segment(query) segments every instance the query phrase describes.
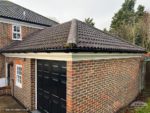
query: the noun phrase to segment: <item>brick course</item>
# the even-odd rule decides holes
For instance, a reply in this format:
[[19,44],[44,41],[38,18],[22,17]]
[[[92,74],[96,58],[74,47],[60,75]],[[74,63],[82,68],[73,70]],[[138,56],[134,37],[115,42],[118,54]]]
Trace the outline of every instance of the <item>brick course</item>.
[[11,87],[7,86],[9,87],[6,87],[0,88],[0,96],[7,95],[11,95]]
[[128,104],[135,99],[135,98],[139,92],[139,80],[140,62],[140,58],[133,58],[129,59],[107,60],[76,61],[71,62],[67,62],[67,113],[114,113],[122,107],[126,106]]

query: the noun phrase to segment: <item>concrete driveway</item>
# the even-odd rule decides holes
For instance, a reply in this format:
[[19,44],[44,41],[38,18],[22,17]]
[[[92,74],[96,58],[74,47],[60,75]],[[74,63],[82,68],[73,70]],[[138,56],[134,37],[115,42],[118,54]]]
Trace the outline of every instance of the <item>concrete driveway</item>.
[[0,113],[29,113],[24,109],[25,108],[21,106],[15,99],[10,96],[0,96]]

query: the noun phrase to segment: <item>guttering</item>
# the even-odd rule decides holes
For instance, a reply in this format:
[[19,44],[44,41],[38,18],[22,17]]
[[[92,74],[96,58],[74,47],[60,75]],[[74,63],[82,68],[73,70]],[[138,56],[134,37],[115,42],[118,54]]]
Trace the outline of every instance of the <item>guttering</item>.
[[107,53],[105,52],[110,53],[143,53],[143,54],[147,52],[143,50],[144,51],[140,50],[127,50],[123,49],[125,50],[121,49],[123,50],[117,49],[113,49],[99,48],[100,49],[92,48],[62,48],[60,49],[54,48],[52,49],[33,49],[19,50],[1,50],[0,53],[31,53],[31,52],[35,53],[44,52],[48,53],[55,52],[65,52],[70,53],[74,52],[76,53],[83,52],[87,53],[85,52],[98,53]]

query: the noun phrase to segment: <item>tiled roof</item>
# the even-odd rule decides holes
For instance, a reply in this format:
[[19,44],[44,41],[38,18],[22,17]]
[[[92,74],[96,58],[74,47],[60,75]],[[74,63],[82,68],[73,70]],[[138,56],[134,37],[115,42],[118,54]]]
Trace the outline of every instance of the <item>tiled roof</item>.
[[124,40],[123,40],[120,38],[113,36],[93,27],[86,24],[80,21],[74,19],[74,20],[52,27],[42,30],[37,33],[32,34],[26,38],[22,41],[16,42],[7,47],[2,50],[2,52],[44,52],[59,51],[63,51],[74,52],[79,51],[86,52],[84,51],[95,52],[123,52],[138,53],[142,53],[146,50],[141,47],[131,44]]
[[5,1],[3,0],[1,1],[0,2],[0,17],[12,19],[22,21],[31,23],[36,24],[47,26],[51,26],[57,24],[58,24],[58,23],[41,15],[34,12],[23,7],[9,1]]

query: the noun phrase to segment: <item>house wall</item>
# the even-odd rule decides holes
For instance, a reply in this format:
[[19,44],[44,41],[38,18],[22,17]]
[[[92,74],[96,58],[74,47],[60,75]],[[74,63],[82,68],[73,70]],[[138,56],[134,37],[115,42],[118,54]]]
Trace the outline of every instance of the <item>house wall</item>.
[[5,76],[5,56],[1,55],[0,56],[0,78],[6,77]]
[[139,79],[140,63],[141,59],[139,58],[129,58],[127,59],[103,60],[99,60],[77,61],[68,61],[67,64],[67,113],[114,113],[121,108],[125,106],[135,99],[139,92],[140,84]]
[[[8,45],[12,42],[12,24],[4,23],[0,23],[0,48],[2,48]],[[24,26],[23,25],[21,29],[22,33],[22,37],[23,39],[28,35],[38,30],[37,28],[33,28]]]
[[[13,41],[12,38],[12,24],[4,23],[1,22],[0,25],[0,49],[8,45]],[[37,28],[33,28],[24,26],[22,26],[21,30],[22,28],[22,37],[23,39],[28,35],[38,30]],[[5,76],[4,69],[5,71],[5,57],[4,56],[0,54],[0,63],[3,65],[0,65],[0,78]]]
[[[35,94],[34,90],[36,88],[33,86],[35,82],[34,77],[35,79],[34,75],[35,77],[34,71],[35,73],[34,67],[35,61],[31,59],[27,59],[15,58],[6,58],[6,62],[9,63],[13,63],[13,66],[11,66],[10,82],[11,90],[11,94],[25,106],[25,107],[31,109],[29,110],[34,109],[32,108],[36,106],[32,104],[36,104],[32,101],[36,101],[33,99]],[[17,87],[15,83],[16,73],[16,64],[21,64],[22,66],[22,88]]]

